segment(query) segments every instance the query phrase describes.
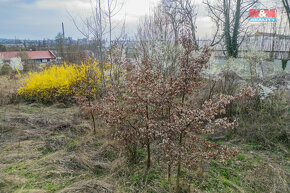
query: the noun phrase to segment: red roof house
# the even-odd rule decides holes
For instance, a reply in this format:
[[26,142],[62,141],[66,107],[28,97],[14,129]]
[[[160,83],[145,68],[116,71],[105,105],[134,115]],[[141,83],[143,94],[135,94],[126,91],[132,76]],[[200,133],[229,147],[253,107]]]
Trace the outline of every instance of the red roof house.
[[[28,51],[22,52],[23,53],[27,53],[28,59],[28,60],[32,60],[37,63],[43,63],[50,62],[52,60],[56,59],[56,57],[52,52],[48,50],[49,51]],[[16,57],[20,57],[21,52],[18,52],[13,51],[11,52],[0,52],[0,55],[2,55],[4,59],[4,61],[9,63],[11,59],[12,58]]]

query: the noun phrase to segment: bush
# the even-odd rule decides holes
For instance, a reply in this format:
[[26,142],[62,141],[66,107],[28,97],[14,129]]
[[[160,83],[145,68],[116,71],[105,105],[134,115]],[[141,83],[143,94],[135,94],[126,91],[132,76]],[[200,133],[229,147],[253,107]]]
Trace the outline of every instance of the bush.
[[[59,66],[54,65],[40,72],[31,73],[26,77],[22,81],[22,87],[18,90],[18,94],[19,94],[30,100],[37,100],[42,102],[59,101],[65,101],[70,100],[74,96],[88,92],[97,95],[101,87],[101,72],[99,63],[96,61],[89,60],[81,65],[69,64],[64,63],[63,65]],[[104,71],[109,70],[109,64],[104,64]],[[95,97],[90,95],[89,97]],[[104,78],[107,79],[107,77]]]
[[287,66],[288,59],[283,59],[282,62],[282,68],[284,72]]
[[16,71],[18,70],[22,71],[23,69],[23,65],[20,57],[13,57],[15,58],[11,58],[10,64],[9,64],[12,69],[12,70]]
[[289,147],[289,96],[290,96],[289,91],[277,91],[267,98],[258,102],[253,98],[246,103],[239,104],[239,109],[237,109],[238,114],[237,115],[241,123],[240,127],[237,131],[237,133],[244,141],[248,142],[252,142],[259,145],[263,148],[277,149],[284,148],[280,145],[286,145],[288,149]]
[[10,66],[3,66],[0,71],[0,74],[3,75],[7,75],[11,73],[12,69],[11,70]]

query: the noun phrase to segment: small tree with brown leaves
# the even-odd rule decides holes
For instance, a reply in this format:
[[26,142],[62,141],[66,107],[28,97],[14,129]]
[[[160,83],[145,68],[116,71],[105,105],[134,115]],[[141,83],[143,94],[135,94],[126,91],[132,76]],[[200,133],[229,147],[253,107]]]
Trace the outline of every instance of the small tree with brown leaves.
[[109,92],[101,104],[97,105],[95,112],[99,112],[105,119],[108,125],[116,129],[115,133],[117,138],[134,157],[137,146],[146,147],[147,151],[147,171],[150,167],[151,163],[151,146],[153,142],[159,142],[158,145],[164,152],[164,160],[168,162],[169,179],[172,167],[177,167],[176,180],[176,189],[179,193],[181,189],[180,186],[181,168],[187,168],[198,167],[201,162],[214,157],[218,158],[223,162],[233,156],[237,155],[237,150],[223,147],[219,147],[214,143],[207,140],[206,134],[211,133],[221,128],[233,128],[237,122],[225,117],[226,107],[231,101],[251,96],[254,92],[250,89],[246,89],[236,96],[232,96],[219,94],[204,102],[202,106],[195,106],[194,97],[198,92],[198,88],[205,86],[199,75],[203,67],[207,65],[212,51],[205,47],[200,53],[196,53],[193,44],[190,31],[184,30],[181,39],[181,43],[183,48],[183,52],[179,58],[177,75],[164,77],[162,74],[149,58],[143,58],[141,67],[127,79],[124,88],[115,88]]
[[176,186],[179,193],[180,189],[180,183],[181,167],[185,167],[190,168],[194,166],[198,167],[202,161],[215,157],[219,157],[222,162],[238,153],[235,149],[219,148],[213,143],[206,140],[205,134],[212,133],[216,130],[222,128],[233,128],[236,122],[234,121],[230,122],[230,120],[224,116],[226,112],[226,106],[231,103],[231,101],[241,98],[243,96],[250,96],[253,94],[252,90],[245,90],[240,94],[236,96],[222,95],[215,95],[212,99],[205,101],[201,107],[197,107],[194,102],[194,95],[198,92],[200,87],[204,86],[199,75],[203,67],[207,65],[211,54],[209,48],[204,48],[202,52],[197,56],[194,56],[194,52],[195,48],[189,33],[191,31],[184,31],[181,41],[183,48],[183,52],[179,60],[179,73],[173,82],[171,77],[167,80],[167,84],[171,84],[168,94],[170,93],[170,100],[166,101],[165,107],[167,103],[167,121],[159,122],[160,123],[159,127],[162,128],[162,146],[165,152],[165,157],[169,163],[169,177],[170,175],[170,169],[172,164],[177,166]]
[[[151,162],[151,152],[150,147],[151,143],[159,137],[161,133],[155,126],[157,121],[161,118],[160,114],[162,114],[162,98],[160,98],[158,91],[162,90],[161,72],[152,70],[148,61],[144,59],[143,62],[144,67],[137,73],[128,78],[125,89],[121,92],[121,90],[115,87],[107,96],[103,101],[102,114],[108,124],[117,128],[116,135],[119,141],[123,143],[134,159],[137,146],[146,147],[147,151],[147,169],[149,169]],[[95,107],[100,109],[100,106]]]

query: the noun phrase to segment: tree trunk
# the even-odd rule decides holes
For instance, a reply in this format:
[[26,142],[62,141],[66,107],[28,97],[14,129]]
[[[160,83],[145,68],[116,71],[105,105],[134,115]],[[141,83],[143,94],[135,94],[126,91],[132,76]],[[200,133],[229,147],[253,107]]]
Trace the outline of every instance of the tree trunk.
[[109,47],[110,63],[110,76],[111,80],[113,80],[112,77],[113,61],[112,63],[112,22],[111,9],[110,0],[108,0],[108,10],[109,14],[108,12],[109,26],[109,42],[110,40],[109,44],[110,48]]
[[[150,140],[148,135],[147,144],[147,169],[148,171],[151,165],[151,155],[150,144]],[[149,108],[150,107],[146,106],[146,116],[148,122],[149,119]],[[148,123],[146,127],[146,128],[148,132],[149,128]]]
[[105,89],[105,80],[104,76],[103,61],[103,53],[102,46],[103,48],[102,41],[103,34],[102,21],[102,13],[101,4],[101,0],[98,0],[99,7],[98,8],[98,12],[95,13],[99,13],[99,23],[100,27],[99,38],[99,49],[100,59],[99,64],[100,62],[101,77],[102,91],[101,96],[103,97]]
[[224,0],[223,7],[224,5],[224,11],[225,23],[224,30],[225,42],[226,46],[227,54],[229,57],[233,56],[232,49],[231,41],[230,28],[230,20],[229,5],[227,1],[228,0]]
[[[181,156],[179,156],[178,164],[177,169],[176,184],[176,191],[177,193],[181,192],[180,182],[181,170]],[[179,139],[179,145],[183,144],[182,143],[183,133],[181,132]]]
[[236,10],[235,15],[235,20],[233,33],[232,40],[232,56],[235,58],[239,57],[238,56],[238,52],[239,48],[238,43],[238,39],[240,24],[241,5],[241,0],[237,0]]
[[282,2],[287,14],[289,27],[290,27],[290,9],[289,5],[288,0],[282,0]]
[[148,171],[151,165],[151,157],[150,142],[148,138],[147,147],[147,169]]

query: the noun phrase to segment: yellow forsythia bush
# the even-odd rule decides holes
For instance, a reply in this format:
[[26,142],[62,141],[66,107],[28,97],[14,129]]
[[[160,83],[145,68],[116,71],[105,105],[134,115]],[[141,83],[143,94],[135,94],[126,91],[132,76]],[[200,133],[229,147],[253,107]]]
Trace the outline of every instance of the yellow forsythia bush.
[[[65,100],[69,99],[73,96],[80,95],[85,95],[85,93],[97,93],[99,88],[101,90],[101,72],[99,63],[97,61],[89,60],[87,62],[80,65],[70,64],[65,63],[59,67],[55,65],[40,72],[29,73],[29,75],[22,79],[22,86],[18,89],[18,93],[28,99],[36,100],[44,102],[59,100]],[[104,66],[104,72],[106,73],[110,67],[110,65],[106,63]],[[105,80],[109,77],[105,75]]]

